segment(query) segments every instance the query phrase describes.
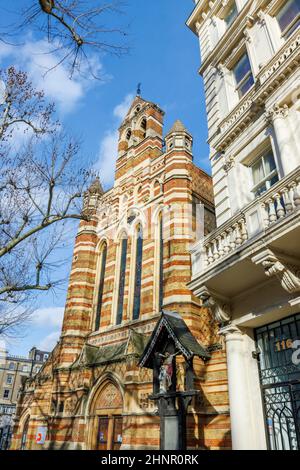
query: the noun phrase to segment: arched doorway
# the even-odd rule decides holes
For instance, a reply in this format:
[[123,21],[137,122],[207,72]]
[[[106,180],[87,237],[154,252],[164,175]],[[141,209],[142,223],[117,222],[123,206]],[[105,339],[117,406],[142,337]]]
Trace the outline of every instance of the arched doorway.
[[90,405],[89,416],[88,448],[95,450],[119,450],[122,443],[122,437],[123,419],[122,415],[123,409],[123,399],[122,394],[117,384],[111,380],[107,380],[99,386],[95,392]]

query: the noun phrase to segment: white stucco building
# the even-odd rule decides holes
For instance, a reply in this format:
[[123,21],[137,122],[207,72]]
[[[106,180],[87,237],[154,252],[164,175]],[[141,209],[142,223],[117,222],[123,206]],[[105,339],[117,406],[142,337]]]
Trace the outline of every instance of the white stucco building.
[[193,277],[190,286],[206,305],[210,305],[220,325],[220,331],[226,343],[232,437],[232,449],[300,449],[300,193],[300,4],[299,0],[198,0],[187,22],[190,29],[199,37],[201,53],[201,66],[199,72],[203,76],[206,98],[210,152],[218,228],[192,247]]

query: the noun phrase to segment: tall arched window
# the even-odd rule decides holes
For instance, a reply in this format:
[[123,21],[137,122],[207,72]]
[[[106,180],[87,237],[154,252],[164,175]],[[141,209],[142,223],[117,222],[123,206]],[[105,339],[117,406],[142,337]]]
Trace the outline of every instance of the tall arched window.
[[26,449],[27,437],[29,425],[29,420],[30,420],[29,416],[28,416],[24,424],[23,429],[21,440],[21,443],[20,450],[24,450]]
[[100,322],[102,305],[103,290],[104,286],[105,272],[107,253],[107,246],[106,242],[102,244],[102,248],[100,254],[101,259],[100,260],[100,274],[98,288],[97,306],[96,309],[95,326],[95,330],[98,330],[100,326]]
[[124,297],[125,285],[126,265],[127,251],[127,247],[128,243],[127,238],[122,238],[121,243],[121,256],[120,263],[119,286],[119,290],[117,308],[116,324],[120,324],[122,322],[123,312]]
[[136,247],[135,270],[134,294],[133,305],[133,314],[132,316],[134,320],[139,318],[140,312],[141,285],[142,277],[142,266],[143,244],[143,234],[141,225],[138,225],[136,235]]
[[131,137],[132,133],[131,129],[129,129],[126,134],[126,140],[129,141]]
[[143,132],[143,136],[144,138],[146,137],[147,123],[146,119],[144,118],[141,123],[141,128]]
[[162,213],[160,213],[159,218],[159,311],[161,311],[163,304],[163,296],[164,292],[163,285],[163,217]]

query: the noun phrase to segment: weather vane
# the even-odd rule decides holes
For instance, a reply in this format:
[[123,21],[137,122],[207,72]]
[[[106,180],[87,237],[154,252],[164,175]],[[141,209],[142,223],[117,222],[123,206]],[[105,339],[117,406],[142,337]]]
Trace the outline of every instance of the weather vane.
[[138,83],[137,88],[137,96],[141,96],[141,83]]

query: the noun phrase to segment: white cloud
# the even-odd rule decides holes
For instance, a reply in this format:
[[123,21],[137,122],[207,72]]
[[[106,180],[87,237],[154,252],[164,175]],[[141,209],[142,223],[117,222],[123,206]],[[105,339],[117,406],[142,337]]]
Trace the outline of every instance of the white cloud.
[[134,98],[134,97],[133,93],[131,93],[127,95],[126,96],[122,102],[115,107],[113,111],[113,115],[121,121],[125,118],[127,113]]
[[112,114],[115,118],[115,123],[112,130],[106,132],[100,143],[98,159],[94,166],[95,170],[99,172],[100,179],[105,188],[112,185],[114,178],[115,168],[115,164],[117,156],[118,146],[118,128],[120,124],[125,117],[134,98],[134,93],[130,93],[125,96],[122,102],[115,107]]
[[97,163],[95,164],[95,168],[99,173],[101,181],[104,186],[110,186],[114,178],[115,166],[117,156],[118,138],[118,132],[115,130],[107,132],[100,144],[99,154]]
[[46,308],[42,308],[35,310],[32,316],[32,326],[41,329],[41,333],[43,334],[47,333],[45,337],[39,341],[37,347],[42,350],[48,351],[52,351],[60,337],[63,318],[64,311],[64,307],[48,307]]
[[[20,68],[27,71],[35,87],[44,90],[48,99],[55,101],[61,112],[67,113],[74,109],[84,95],[88,88],[94,84],[96,80],[88,80],[82,76],[74,76],[71,80],[70,75],[65,63],[59,63],[62,58],[60,54],[52,52],[55,46],[49,44],[46,40],[34,41],[29,38],[23,45],[17,46],[11,46],[0,43],[0,60],[11,56],[15,60]],[[103,74],[101,62],[93,56],[92,61],[93,71],[98,76],[100,71]]]
[[61,333],[59,329],[58,331],[55,331],[49,334],[44,338],[40,341],[37,347],[42,350],[51,352],[56,345],[56,344],[59,339],[60,333]]
[[64,311],[64,307],[49,307],[47,308],[41,308],[34,311],[32,317],[32,324],[39,327],[56,328],[61,328],[62,324]]

